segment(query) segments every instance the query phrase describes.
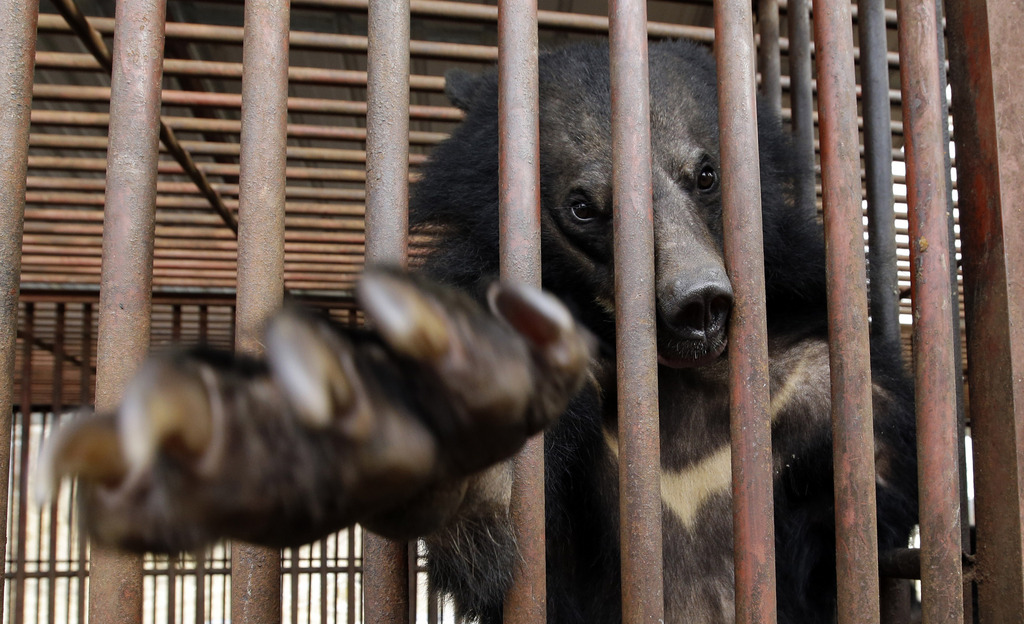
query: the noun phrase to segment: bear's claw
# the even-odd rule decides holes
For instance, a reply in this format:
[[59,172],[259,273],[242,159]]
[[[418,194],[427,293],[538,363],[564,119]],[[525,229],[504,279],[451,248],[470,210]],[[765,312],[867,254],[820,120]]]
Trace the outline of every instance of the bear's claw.
[[[78,476],[85,527],[101,542],[139,550],[175,551],[195,548],[223,536],[276,545],[298,545],[358,521],[382,517],[407,504],[457,505],[460,480],[513,454],[529,436],[554,421],[581,385],[589,362],[590,340],[556,299],[530,288],[499,286],[490,295],[491,312],[461,292],[394,271],[369,272],[357,291],[373,330],[344,332],[295,310],[283,310],[267,325],[265,362],[201,353],[172,353],[149,359],[130,383],[115,413],[83,416],[50,437],[42,458],[38,488],[45,498],[63,476]],[[422,530],[397,524],[395,532]]]

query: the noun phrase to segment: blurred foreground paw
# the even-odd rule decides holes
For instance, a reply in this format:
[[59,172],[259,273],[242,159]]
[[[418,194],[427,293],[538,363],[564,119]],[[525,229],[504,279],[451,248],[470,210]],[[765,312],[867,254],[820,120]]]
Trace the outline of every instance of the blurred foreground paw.
[[64,476],[79,477],[83,522],[96,541],[136,550],[177,551],[197,548],[224,536],[277,546],[302,544],[356,522],[366,522],[414,502],[431,510],[388,525],[395,534],[413,534],[433,529],[459,501],[460,483],[468,476],[514,454],[529,437],[554,421],[581,386],[590,360],[590,339],[556,298],[526,286],[495,285],[488,294],[489,310],[460,291],[396,271],[370,271],[359,285],[358,296],[370,322],[370,330],[346,331],[293,309],[280,312],[267,326],[263,361],[207,352],[177,352],[149,359],[130,383],[116,412],[79,417],[47,440],[37,478],[37,495],[45,500]]

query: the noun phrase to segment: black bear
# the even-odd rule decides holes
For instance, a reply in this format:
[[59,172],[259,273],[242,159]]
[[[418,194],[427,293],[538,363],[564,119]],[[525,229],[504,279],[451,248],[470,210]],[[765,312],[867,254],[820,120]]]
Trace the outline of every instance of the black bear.
[[[435,236],[438,243],[420,275],[373,271],[361,284],[359,298],[373,322],[373,331],[343,331],[294,311],[283,312],[268,328],[266,362],[199,352],[168,355],[150,362],[133,382],[118,413],[79,421],[50,442],[44,483],[71,471],[84,477],[83,512],[95,538],[132,548],[166,550],[190,549],[224,535],[274,545],[300,544],[357,521],[386,535],[425,537],[432,585],[451,596],[462,615],[498,623],[518,551],[508,517],[510,466],[506,461],[530,434],[546,427],[548,620],[558,624],[620,622],[614,327],[609,59],[606,45],[576,45],[540,56],[543,283],[548,294],[517,286],[498,286],[498,136],[496,75],[449,74],[447,92],[467,118],[433,154],[413,195],[412,223]],[[652,149],[666,615],[667,622],[728,622],[734,619],[727,360],[727,332],[733,292],[723,263],[715,68],[710,54],[694,42],[657,43],[650,48]],[[796,205],[800,175],[779,120],[761,110],[759,116],[774,457],[779,622],[830,622],[835,616],[834,518],[824,248],[814,206]],[[879,547],[905,546],[916,515],[913,397],[900,365],[899,344],[872,343]]]

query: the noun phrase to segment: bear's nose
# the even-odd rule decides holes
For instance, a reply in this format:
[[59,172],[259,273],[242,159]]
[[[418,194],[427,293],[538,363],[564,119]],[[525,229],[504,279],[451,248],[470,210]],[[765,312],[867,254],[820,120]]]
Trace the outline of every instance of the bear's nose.
[[711,281],[694,285],[679,296],[675,317],[669,321],[681,338],[697,340],[703,340],[720,335],[725,329],[733,299],[731,287],[727,282]]

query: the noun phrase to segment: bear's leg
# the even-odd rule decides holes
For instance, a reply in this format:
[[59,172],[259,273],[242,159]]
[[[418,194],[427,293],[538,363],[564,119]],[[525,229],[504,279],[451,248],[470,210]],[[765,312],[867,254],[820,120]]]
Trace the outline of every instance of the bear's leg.
[[50,440],[41,467],[43,493],[65,474],[80,476],[84,521],[97,540],[134,549],[174,551],[196,548],[223,536],[276,546],[301,544],[356,522],[397,538],[439,530],[463,504],[474,474],[514,454],[527,438],[553,421],[581,386],[589,361],[589,340],[557,300],[534,289],[503,286],[492,289],[489,300],[493,314],[461,292],[394,271],[376,271],[365,278],[358,293],[374,331],[344,332],[293,311],[284,311],[268,325],[265,362],[208,353],[178,353],[150,359],[130,384],[118,412],[81,418]]

